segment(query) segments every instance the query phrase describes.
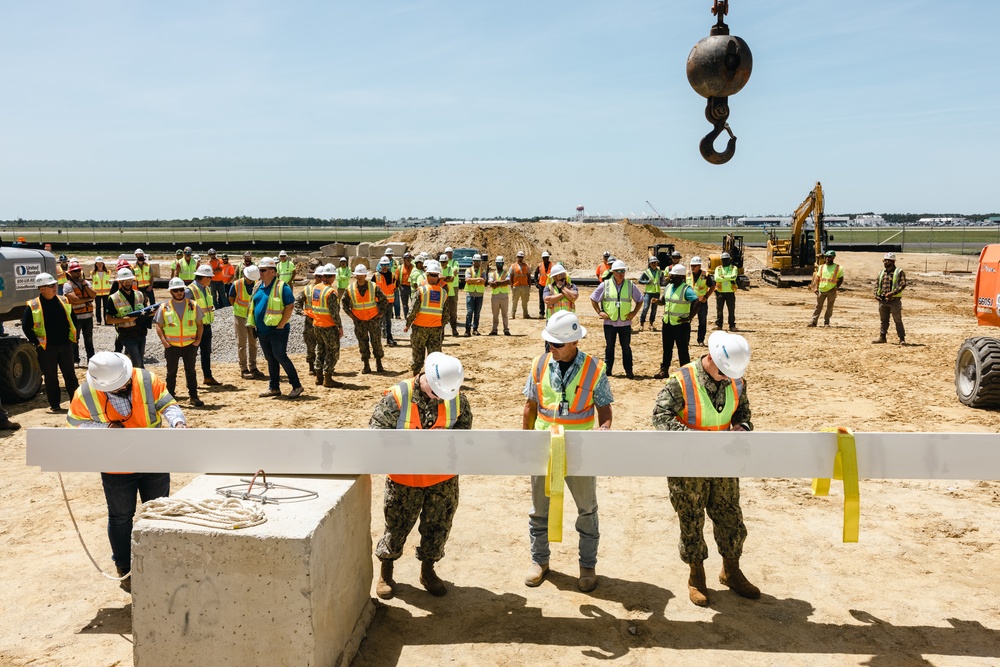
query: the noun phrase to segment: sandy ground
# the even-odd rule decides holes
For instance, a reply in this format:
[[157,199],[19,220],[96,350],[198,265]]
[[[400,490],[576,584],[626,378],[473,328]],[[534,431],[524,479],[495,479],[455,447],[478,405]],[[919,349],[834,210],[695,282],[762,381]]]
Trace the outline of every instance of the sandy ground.
[[[588,664],[610,659],[621,665],[1000,665],[1000,547],[1000,482],[863,481],[861,539],[857,545],[840,543],[842,490],[835,481],[830,498],[811,498],[808,479],[743,480],[743,507],[749,531],[743,570],[765,593],[759,602],[746,601],[721,588],[714,575],[721,563],[709,535],[711,608],[695,608],[686,597],[686,568],[677,557],[677,526],[664,479],[600,478],[601,524],[600,585],[591,595],[578,592],[572,505],[567,510],[567,541],[553,549],[552,574],[539,589],[527,589],[521,581],[529,561],[526,530],[530,499],[527,479],[468,477],[462,479],[462,501],[440,573],[451,585],[449,596],[434,599],[419,587],[413,540],[397,568],[400,596],[381,604],[355,665],[498,664]],[[869,344],[877,330],[877,309],[870,295],[880,256],[843,254],[847,280],[830,328],[806,329],[814,298],[807,290],[758,286],[738,297],[738,323],[754,347],[748,383],[757,430],[791,431],[845,425],[857,430],[997,432],[1000,414],[964,408],[956,399],[953,386],[954,355],[964,337],[989,334],[975,327],[971,306],[972,276],[943,274],[944,262],[965,267],[965,258],[917,255],[900,257],[912,283],[903,305],[909,346]],[[97,574],[84,555],[68,517],[56,475],[24,467],[24,430],[0,439],[0,550],[4,555],[4,594],[0,602],[0,665],[131,665],[130,597]],[[356,427],[364,425],[378,396],[407,366],[410,351],[405,343],[388,351],[386,375],[361,376],[356,348],[344,351],[339,369],[350,390],[307,388],[308,398],[263,411],[259,384],[241,381],[235,364],[215,374],[227,385],[206,395],[207,409],[188,411],[193,427]],[[512,322],[513,337],[446,339],[446,350],[463,358],[476,429],[514,428],[520,424],[521,390],[531,357],[540,352],[538,320]],[[637,381],[613,377],[615,429],[649,429],[651,406],[662,382],[651,378],[659,366],[660,335],[646,332],[634,335]],[[104,530],[105,508],[98,475],[71,474],[63,476],[84,537],[105,569],[112,567]],[[64,417],[46,414],[44,397],[11,409],[23,426],[58,426]],[[583,349],[600,354],[604,344],[595,314],[583,308],[584,323],[592,329]],[[381,536],[381,478],[374,480],[372,538]],[[191,476],[174,476],[175,489]]]

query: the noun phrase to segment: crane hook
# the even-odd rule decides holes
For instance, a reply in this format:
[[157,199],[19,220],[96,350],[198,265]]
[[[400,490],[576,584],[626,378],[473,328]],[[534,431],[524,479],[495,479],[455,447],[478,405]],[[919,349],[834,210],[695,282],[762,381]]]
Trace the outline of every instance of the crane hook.
[[[737,139],[728,124],[729,110],[727,97],[710,97],[706,106],[705,115],[708,121],[713,124],[714,129],[701,140],[699,147],[702,157],[710,163],[718,165],[727,163],[734,157]],[[729,139],[725,151],[719,153],[714,146],[714,141],[724,132],[728,133]]]

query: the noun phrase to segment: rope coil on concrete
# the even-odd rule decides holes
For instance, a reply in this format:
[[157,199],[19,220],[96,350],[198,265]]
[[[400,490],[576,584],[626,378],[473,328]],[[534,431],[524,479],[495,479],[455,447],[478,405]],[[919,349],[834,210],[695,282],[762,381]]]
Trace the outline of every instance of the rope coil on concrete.
[[135,519],[167,520],[226,530],[235,530],[252,527],[265,523],[267,519],[261,507],[245,503],[235,498],[213,498],[196,501],[176,498],[164,497],[145,502],[138,509]]

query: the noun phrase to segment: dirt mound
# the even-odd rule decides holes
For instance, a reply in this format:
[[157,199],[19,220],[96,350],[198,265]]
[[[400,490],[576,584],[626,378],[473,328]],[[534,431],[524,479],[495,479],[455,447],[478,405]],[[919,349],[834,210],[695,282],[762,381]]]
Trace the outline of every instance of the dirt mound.
[[423,251],[436,256],[447,247],[469,247],[484,250],[491,258],[500,255],[512,259],[519,250],[525,251],[527,263],[534,265],[541,261],[541,253],[547,249],[556,261],[561,261],[573,275],[590,275],[601,259],[602,253],[606,250],[629,265],[631,273],[637,273],[646,267],[648,255],[648,246],[658,243],[674,243],[685,259],[698,255],[706,256],[711,252],[720,252],[718,247],[679,239],[668,235],[653,225],[639,225],[623,221],[618,223],[539,222],[535,223],[464,225],[453,225],[398,232],[380,243],[391,242],[404,242],[413,251]]

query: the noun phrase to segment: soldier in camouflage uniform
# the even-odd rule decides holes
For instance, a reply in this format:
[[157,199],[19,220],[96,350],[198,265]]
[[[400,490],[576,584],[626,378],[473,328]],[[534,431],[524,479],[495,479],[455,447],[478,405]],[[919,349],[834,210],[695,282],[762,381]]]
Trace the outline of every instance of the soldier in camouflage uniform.
[[[447,289],[441,282],[440,276],[442,268],[438,262],[432,260],[427,263],[425,274],[426,283],[418,286],[414,292],[412,304],[406,317],[404,333],[413,328],[410,338],[412,358],[411,369],[414,375],[418,374],[424,365],[425,356],[433,352],[441,352],[444,334],[444,313],[447,308]],[[429,304],[427,309],[422,309],[425,301]]]
[[[377,372],[384,372],[382,361],[384,354],[381,341],[381,334],[382,318],[388,310],[388,302],[385,294],[367,279],[367,269],[363,264],[359,264],[354,270],[353,274],[356,281],[345,290],[342,296],[342,310],[353,320],[361,357],[363,362],[363,373],[372,373],[369,360],[374,353]],[[369,289],[374,295],[377,307],[377,315],[369,319],[359,319],[354,311],[358,304],[353,303],[356,295],[365,298]]]
[[[656,430],[671,431],[696,430],[753,431],[750,406],[742,376],[749,361],[749,346],[740,335],[717,331],[708,338],[709,354],[682,367],[672,374],[658,396],[653,413],[653,425]],[[690,565],[689,598],[695,605],[708,606],[708,597],[704,561],[709,556],[703,534],[706,511],[712,521],[715,541],[724,561],[719,581],[743,597],[758,599],[760,590],[749,582],[740,570],[739,561],[747,534],[739,501],[739,478],[685,478],[669,477],[668,483],[671,502],[678,515],[681,532],[679,546],[681,560]]]
[[295,298],[294,313],[304,315],[303,338],[306,345],[306,357],[310,374],[315,374],[316,342],[312,315],[307,306],[307,295],[314,287],[323,285],[322,273],[325,269],[322,264],[315,268],[315,279],[313,283],[307,283],[302,292]]
[[[419,517],[420,543],[416,550],[416,558],[421,561],[420,583],[435,596],[445,595],[447,589],[434,570],[434,564],[445,555],[444,549],[459,501],[459,477],[451,475],[401,475],[391,474],[386,477],[384,500],[385,532],[375,548],[375,555],[381,560],[381,570],[376,592],[380,598],[389,599],[394,596],[393,562],[400,558],[408,535]],[[458,393],[464,374],[461,363],[453,357],[438,352],[427,357],[424,372],[389,389],[376,406],[368,426],[373,429],[427,429],[432,428],[471,429],[473,416],[466,396]]]
[[328,288],[325,305],[329,312],[329,317],[334,326],[327,326],[329,321],[323,322],[325,318],[321,312],[315,312],[315,325],[313,329],[316,343],[316,360],[315,364],[317,381],[322,380],[323,386],[329,388],[341,386],[333,377],[336,365],[339,360],[340,340],[343,336],[343,330],[340,314],[340,308],[335,287],[336,275],[336,268],[331,263],[324,266],[323,286]]

